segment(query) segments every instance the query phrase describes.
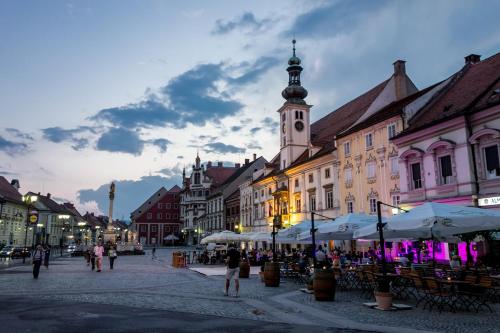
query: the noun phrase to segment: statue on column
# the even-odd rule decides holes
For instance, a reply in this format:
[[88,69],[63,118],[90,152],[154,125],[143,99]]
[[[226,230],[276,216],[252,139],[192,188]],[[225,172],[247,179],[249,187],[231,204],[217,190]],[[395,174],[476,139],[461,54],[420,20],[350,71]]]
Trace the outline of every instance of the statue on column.
[[110,186],[109,195],[109,206],[108,221],[107,230],[105,231],[104,238],[105,243],[115,243],[116,237],[112,222],[113,222],[113,206],[115,194],[115,185],[113,181]]

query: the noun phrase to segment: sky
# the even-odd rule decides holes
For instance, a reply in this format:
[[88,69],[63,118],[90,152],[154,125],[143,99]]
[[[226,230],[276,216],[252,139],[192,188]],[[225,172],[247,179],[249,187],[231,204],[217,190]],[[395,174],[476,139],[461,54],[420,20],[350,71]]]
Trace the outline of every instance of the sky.
[[107,191],[112,180],[116,183],[115,217],[124,219],[161,186],[168,188],[181,182],[182,168],[190,169],[198,151],[202,161],[242,162],[254,153],[270,159],[279,151],[278,110],[283,103],[281,92],[287,85],[286,63],[291,54],[291,39],[297,39],[297,54],[303,61],[302,85],[310,92],[306,101],[312,105],[312,120],[317,120],[386,79],[393,73],[392,63],[398,59],[406,60],[407,73],[420,90],[447,77],[461,68],[466,54],[477,53],[483,59],[500,52],[500,2],[492,0],[350,1],[196,1],[118,0],[114,1],[2,0],[0,6],[0,174],[8,179],[20,179],[21,192],[51,193],[58,201],[72,201],[81,212],[107,213]]

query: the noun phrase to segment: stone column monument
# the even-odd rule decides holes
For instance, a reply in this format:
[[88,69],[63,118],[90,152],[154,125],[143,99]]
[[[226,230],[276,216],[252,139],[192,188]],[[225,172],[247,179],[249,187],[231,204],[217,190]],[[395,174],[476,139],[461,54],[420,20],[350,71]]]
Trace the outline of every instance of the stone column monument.
[[115,193],[115,185],[113,181],[110,186],[109,197],[109,206],[108,223],[106,231],[104,233],[104,242],[107,243],[108,241],[114,244],[116,243],[116,234],[112,223],[113,219],[113,208]]

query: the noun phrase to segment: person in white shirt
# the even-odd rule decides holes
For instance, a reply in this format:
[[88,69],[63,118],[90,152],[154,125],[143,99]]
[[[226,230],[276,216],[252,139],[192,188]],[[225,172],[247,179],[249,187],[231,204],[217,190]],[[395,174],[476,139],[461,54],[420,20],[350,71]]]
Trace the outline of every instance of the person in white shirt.
[[324,251],[323,250],[321,244],[320,246],[319,244],[318,249],[315,254],[317,263],[318,265],[322,265],[325,263],[326,259],[326,255]]
[[101,272],[102,268],[102,263],[104,251],[104,246],[103,248],[102,243],[99,242],[94,248],[94,252],[96,259],[97,268],[97,272]]

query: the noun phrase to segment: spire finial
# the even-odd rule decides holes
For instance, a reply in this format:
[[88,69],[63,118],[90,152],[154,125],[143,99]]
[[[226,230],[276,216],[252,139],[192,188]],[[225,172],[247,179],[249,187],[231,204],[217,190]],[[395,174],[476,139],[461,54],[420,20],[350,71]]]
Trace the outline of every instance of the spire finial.
[[295,58],[296,54],[296,52],[295,45],[296,43],[295,36],[292,41],[293,47],[293,55]]

